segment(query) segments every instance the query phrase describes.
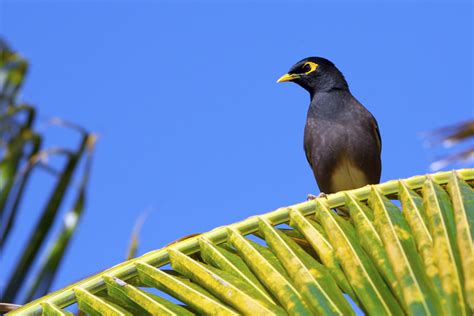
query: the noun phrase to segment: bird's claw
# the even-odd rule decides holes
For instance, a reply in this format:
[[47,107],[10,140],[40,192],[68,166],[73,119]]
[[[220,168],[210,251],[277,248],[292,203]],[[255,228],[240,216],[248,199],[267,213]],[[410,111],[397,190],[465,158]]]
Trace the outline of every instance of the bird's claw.
[[313,200],[317,198],[327,198],[327,195],[323,192],[322,192],[317,196],[316,196],[312,194],[308,194],[307,197],[307,201],[309,201]]

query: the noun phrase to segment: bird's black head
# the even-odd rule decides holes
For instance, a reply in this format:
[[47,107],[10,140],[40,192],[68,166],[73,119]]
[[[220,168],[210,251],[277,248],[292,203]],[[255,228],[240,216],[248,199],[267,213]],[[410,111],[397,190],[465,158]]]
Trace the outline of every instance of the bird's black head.
[[324,58],[318,57],[310,57],[302,60],[293,65],[288,73],[279,78],[277,82],[282,82],[291,81],[296,83],[308,91],[312,95],[320,91],[328,91],[334,89],[348,89],[348,85],[343,75],[332,62]]

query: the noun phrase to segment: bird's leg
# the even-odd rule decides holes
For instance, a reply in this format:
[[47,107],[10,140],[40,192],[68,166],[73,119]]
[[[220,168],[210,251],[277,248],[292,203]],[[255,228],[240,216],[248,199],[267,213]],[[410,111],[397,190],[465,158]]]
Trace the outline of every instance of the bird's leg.
[[307,201],[309,201],[313,200],[317,198],[327,198],[327,195],[323,192],[322,192],[317,196],[316,196],[312,194],[308,194],[307,197]]
[[[343,206],[344,207],[339,207],[334,209],[335,213],[340,216],[344,218],[349,218],[350,216],[350,214],[348,208]],[[316,199],[319,198],[327,198],[327,195],[323,192],[322,192],[317,196],[316,196],[312,194],[308,194],[307,199],[307,201],[311,201]]]

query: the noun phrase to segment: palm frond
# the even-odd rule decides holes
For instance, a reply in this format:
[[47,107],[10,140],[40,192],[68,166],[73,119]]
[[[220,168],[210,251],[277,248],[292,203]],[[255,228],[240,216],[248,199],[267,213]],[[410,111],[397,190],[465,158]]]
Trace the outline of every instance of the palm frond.
[[[464,165],[468,164],[474,160],[474,147],[472,143],[474,139],[474,120],[473,119],[440,128],[435,130],[421,135],[424,139],[425,143],[429,148],[440,144],[445,148],[451,150],[441,155],[431,163],[430,168],[433,171],[438,171],[450,165],[457,163]],[[455,146],[457,147],[456,152],[450,149]]]
[[[73,304],[88,314],[140,315],[235,314],[354,315],[354,303],[367,314],[382,314],[437,315],[441,314],[470,315],[474,310],[474,189],[474,168],[414,177],[337,193],[280,209],[174,243],[166,247],[133,259],[32,302],[11,313],[15,315],[41,314],[48,315],[65,313],[64,308]],[[338,216],[332,209],[342,206],[349,208],[350,218]],[[279,224],[288,224],[293,231],[281,228]]]
[[[88,177],[90,167],[81,168],[82,160],[90,160],[92,146],[87,146],[95,139],[94,135],[75,125],[65,124],[67,128],[78,130],[82,136],[78,147],[74,151],[62,146],[53,149],[44,147],[45,133],[41,133],[35,128],[37,108],[18,102],[20,88],[24,81],[28,68],[28,63],[24,58],[14,51],[0,38],[0,251],[4,257],[3,248],[9,243],[18,244],[16,253],[9,253],[8,256],[18,258],[12,272],[7,275],[8,280],[1,280],[0,301],[7,303],[23,301],[19,298],[27,282],[31,280],[32,288],[27,296],[27,300],[41,296],[48,292],[71,235],[73,234],[77,225],[73,225],[63,230],[56,236],[49,236],[54,224],[74,213],[78,220],[83,210],[86,191],[85,183],[77,191],[78,197],[72,212],[65,213],[60,209],[67,193],[73,190],[73,178],[82,171],[83,177]],[[33,210],[28,215],[37,223],[23,248],[19,241],[12,237],[12,232],[20,213],[22,203],[28,195],[27,187],[33,172],[40,168],[48,171],[56,180],[50,196],[46,198],[43,205],[39,204],[38,207],[44,207],[37,219]],[[65,154],[67,163],[52,166],[43,159],[53,154]],[[49,254],[41,250],[48,241],[55,245]],[[34,267],[39,260],[46,260],[40,271],[34,271]]]

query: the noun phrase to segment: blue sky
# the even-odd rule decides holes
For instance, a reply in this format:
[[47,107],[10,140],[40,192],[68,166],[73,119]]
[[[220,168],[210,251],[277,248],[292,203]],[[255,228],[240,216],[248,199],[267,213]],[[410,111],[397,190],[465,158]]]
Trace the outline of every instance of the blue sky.
[[[124,259],[133,223],[145,211],[148,215],[140,236],[140,254],[158,248],[186,234],[201,232],[304,200],[308,193],[317,193],[317,188],[303,151],[302,138],[309,97],[304,90],[293,84],[276,84],[276,80],[297,61],[308,56],[322,56],[333,60],[345,75],[353,93],[378,119],[383,140],[383,181],[426,173],[436,153],[422,146],[418,133],[469,118],[474,115],[473,80],[473,7],[472,2],[349,2],[233,2],[222,4],[216,2],[80,1],[65,3],[58,1],[0,1],[0,33],[32,63],[21,99],[39,107],[42,123],[55,115],[76,122],[100,134],[89,192],[88,207],[54,284],[56,289],[118,263]],[[6,252],[22,248],[25,235],[31,227],[29,218],[39,211],[32,201],[24,204],[21,220],[15,230],[15,242]],[[48,145],[72,144],[73,134],[54,127],[48,129]],[[49,181],[39,175],[32,185],[31,201],[39,200],[43,193],[34,189]],[[11,269],[12,261],[6,257],[2,276]]]

